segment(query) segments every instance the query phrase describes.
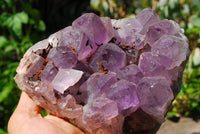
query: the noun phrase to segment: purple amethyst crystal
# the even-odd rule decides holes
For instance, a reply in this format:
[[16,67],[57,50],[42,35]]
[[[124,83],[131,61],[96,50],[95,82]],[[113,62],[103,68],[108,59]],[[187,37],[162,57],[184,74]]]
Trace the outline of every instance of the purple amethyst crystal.
[[169,107],[180,89],[182,73],[190,53],[188,46],[188,40],[184,35],[184,31],[180,28],[178,24],[171,20],[160,20],[157,14],[152,9],[145,9],[134,18],[129,18],[117,20],[111,19],[107,17],[100,17],[92,13],[84,14],[73,22],[72,26],[67,27],[51,35],[46,39],[37,43],[26,52],[17,69],[17,73],[15,80],[21,90],[25,91],[37,104],[56,115],[69,121],[88,134],[117,134],[148,133],[155,133],[163,121]]
[[91,59],[89,65],[93,70],[94,72],[98,72],[102,67],[102,66],[106,68],[110,71],[115,72],[123,67],[125,67],[126,63],[126,55],[124,51],[119,47],[117,46],[113,43],[109,43],[109,44],[102,45],[96,52]]

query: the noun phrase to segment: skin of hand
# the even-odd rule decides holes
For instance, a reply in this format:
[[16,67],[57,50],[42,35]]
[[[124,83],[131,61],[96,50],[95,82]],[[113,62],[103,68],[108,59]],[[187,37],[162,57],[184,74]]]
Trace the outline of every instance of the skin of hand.
[[41,107],[40,107],[34,103],[34,102],[26,93],[22,92],[18,105],[16,109],[12,115],[8,123],[8,130],[9,134],[84,134],[83,132],[65,120],[50,114],[44,117],[42,117],[40,113],[41,109]]

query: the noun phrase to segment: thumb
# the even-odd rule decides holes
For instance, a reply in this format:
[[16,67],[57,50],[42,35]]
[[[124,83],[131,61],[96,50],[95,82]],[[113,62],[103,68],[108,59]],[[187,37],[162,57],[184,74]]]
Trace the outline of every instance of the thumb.
[[34,102],[25,92],[22,92],[20,99],[18,103],[18,105],[16,109],[10,118],[8,124],[8,131],[9,133],[16,132],[16,130],[20,130],[20,127],[24,125],[25,122],[26,124],[26,121],[32,117],[37,117],[41,114],[39,114],[41,110],[41,109],[38,105],[37,106]]
[[15,112],[19,112],[25,114],[32,115],[30,116],[38,115],[40,113],[41,109],[41,107],[37,105],[36,104],[25,92],[22,92],[18,105]]

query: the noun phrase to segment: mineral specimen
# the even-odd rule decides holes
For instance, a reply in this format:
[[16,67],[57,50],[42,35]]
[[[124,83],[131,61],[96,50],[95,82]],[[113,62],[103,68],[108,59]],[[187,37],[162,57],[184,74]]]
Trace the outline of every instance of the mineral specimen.
[[188,40],[184,35],[184,31],[180,28],[178,24],[171,20],[160,20],[156,13],[150,9],[145,9],[134,18],[129,18],[117,20],[111,19],[107,17],[100,17],[92,13],[88,13],[83,15],[74,21],[71,26],[65,28],[49,36],[49,38],[39,42],[33,46],[26,52],[17,69],[17,73],[15,80],[21,90],[25,91],[37,104],[56,115],[69,121],[88,134],[110,134],[155,133],[159,126],[163,121],[169,107],[174,98],[180,89],[182,73],[190,52],[188,48]]

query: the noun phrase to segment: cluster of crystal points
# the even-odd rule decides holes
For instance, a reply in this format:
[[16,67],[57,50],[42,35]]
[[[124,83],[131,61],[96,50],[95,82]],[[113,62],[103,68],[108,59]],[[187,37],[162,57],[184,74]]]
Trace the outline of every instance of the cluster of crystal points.
[[117,20],[111,19],[107,17],[100,17],[92,13],[88,13],[83,15],[74,21],[71,26],[65,28],[51,35],[49,38],[39,42],[33,46],[26,52],[17,69],[17,74],[15,79],[20,89],[28,93],[36,103],[60,117],[63,117],[80,128],[86,133],[91,134],[127,134],[145,132],[153,133],[158,125],[163,122],[166,112],[172,101],[180,89],[182,73],[189,54],[188,43],[183,31],[173,20],[160,20],[156,13],[150,9],[144,9],[134,18],[128,18]]

